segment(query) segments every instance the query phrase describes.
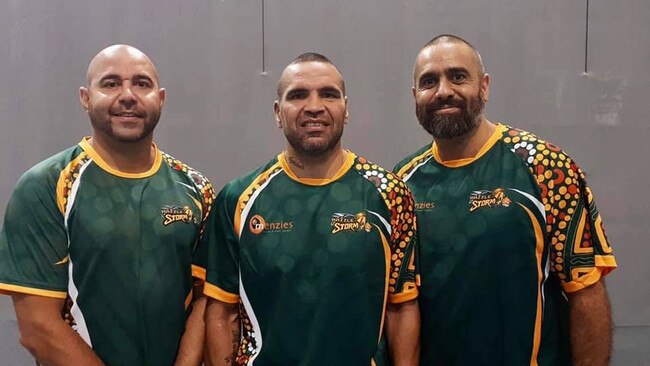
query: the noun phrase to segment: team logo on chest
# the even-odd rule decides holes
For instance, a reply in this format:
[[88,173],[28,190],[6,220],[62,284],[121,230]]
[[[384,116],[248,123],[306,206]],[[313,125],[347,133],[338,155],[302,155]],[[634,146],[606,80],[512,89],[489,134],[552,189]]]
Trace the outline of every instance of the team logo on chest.
[[414,210],[417,211],[430,211],[435,208],[435,203],[433,202],[415,202]]
[[331,233],[334,234],[344,231],[348,231],[357,232],[364,231],[369,232],[371,231],[371,227],[370,223],[368,223],[366,214],[363,212],[355,214],[341,213],[333,213],[331,220]]
[[475,191],[470,194],[469,201],[469,211],[472,212],[480,208],[489,207],[493,207],[497,206],[508,207],[512,203],[511,199],[507,197],[505,193],[505,189],[501,188],[497,188],[492,191],[488,190]]
[[167,226],[175,222],[181,222],[193,224],[197,224],[198,221],[192,210],[189,206],[180,206],[166,205],[161,208],[161,213],[163,217],[163,225]]
[[288,221],[268,222],[260,215],[256,213],[249,221],[249,228],[250,232],[256,235],[260,234],[265,231],[270,232],[287,232],[292,230],[294,225],[293,221]]

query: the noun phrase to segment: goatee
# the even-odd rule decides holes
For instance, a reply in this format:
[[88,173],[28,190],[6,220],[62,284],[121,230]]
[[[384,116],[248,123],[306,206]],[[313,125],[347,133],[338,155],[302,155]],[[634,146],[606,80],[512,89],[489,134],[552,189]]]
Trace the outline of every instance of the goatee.
[[[481,123],[485,105],[483,98],[483,93],[479,90],[478,96],[470,98],[466,101],[456,99],[452,100],[436,101],[435,103],[420,105],[416,105],[416,115],[422,127],[435,138],[444,139],[451,139],[465,135],[475,129]],[[434,113],[443,106],[450,107],[457,107],[461,109],[461,114],[443,114],[441,115]]]

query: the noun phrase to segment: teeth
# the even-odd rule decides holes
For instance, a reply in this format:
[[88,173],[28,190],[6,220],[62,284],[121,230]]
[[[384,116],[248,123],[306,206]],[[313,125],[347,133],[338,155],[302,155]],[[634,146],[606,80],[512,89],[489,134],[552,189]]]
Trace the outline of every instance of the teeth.
[[307,122],[305,125],[305,126],[310,127],[317,127],[324,126],[324,124],[319,122]]

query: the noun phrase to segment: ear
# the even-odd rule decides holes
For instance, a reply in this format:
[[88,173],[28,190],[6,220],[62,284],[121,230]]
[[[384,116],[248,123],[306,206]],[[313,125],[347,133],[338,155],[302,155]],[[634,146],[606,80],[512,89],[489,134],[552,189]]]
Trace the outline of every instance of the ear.
[[349,115],[348,102],[348,98],[346,95],[344,99],[345,106],[345,110],[344,121],[343,119],[344,124],[347,124],[349,121]]
[[277,128],[282,128],[282,122],[280,114],[280,109],[279,102],[277,99],[274,103],[274,112],[276,123]]
[[415,85],[413,85],[411,89],[412,89],[412,94],[415,100],[416,98],[416,92]]
[[89,105],[89,90],[85,87],[80,87],[79,90],[79,96],[80,102],[86,113],[87,111],[88,113]]
[[482,93],[484,103],[485,101],[486,103],[489,99],[489,93],[490,91],[489,86],[490,82],[490,78],[489,74],[485,73],[481,79],[480,86]]
[[165,88],[161,88],[158,90],[160,102],[160,109],[162,109],[165,101],[166,94],[166,90]]

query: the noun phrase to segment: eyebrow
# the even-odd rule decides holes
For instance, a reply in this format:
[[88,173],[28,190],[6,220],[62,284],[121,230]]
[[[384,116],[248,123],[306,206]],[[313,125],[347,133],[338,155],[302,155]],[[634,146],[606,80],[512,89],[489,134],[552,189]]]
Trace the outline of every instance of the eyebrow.
[[332,92],[336,93],[340,95],[341,93],[341,92],[338,88],[327,86],[328,87],[324,87],[320,89],[319,88],[319,92]]
[[[98,83],[102,83],[103,81],[110,80],[122,80],[121,76],[117,74],[109,74],[104,76],[98,80]],[[137,80],[146,80],[152,83],[153,83],[153,79],[148,75],[144,74],[136,74],[130,79]]]

